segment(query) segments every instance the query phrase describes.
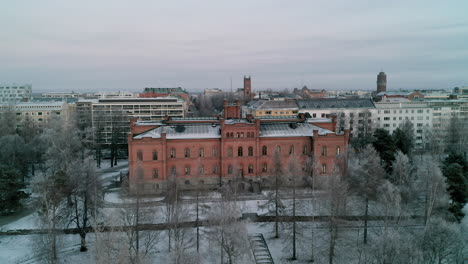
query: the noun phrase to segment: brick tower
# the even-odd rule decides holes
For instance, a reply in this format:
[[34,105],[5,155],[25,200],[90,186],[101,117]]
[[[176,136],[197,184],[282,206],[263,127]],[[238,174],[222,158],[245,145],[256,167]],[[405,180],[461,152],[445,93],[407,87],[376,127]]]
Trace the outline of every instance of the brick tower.
[[252,99],[253,95],[252,96],[251,85],[251,77],[245,77],[244,75],[244,100],[248,101]]
[[386,92],[387,77],[385,73],[384,72],[380,72],[377,76],[377,94],[381,92]]

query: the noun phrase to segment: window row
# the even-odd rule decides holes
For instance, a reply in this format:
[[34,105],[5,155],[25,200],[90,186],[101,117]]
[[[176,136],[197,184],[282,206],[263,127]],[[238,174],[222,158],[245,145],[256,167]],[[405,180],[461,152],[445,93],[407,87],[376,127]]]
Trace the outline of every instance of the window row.
[[[245,153],[243,147],[237,147],[237,157],[243,157]],[[188,148],[184,148],[184,158],[191,158],[191,150]],[[137,152],[137,161],[143,161],[144,159],[143,155],[143,151],[139,150]],[[253,147],[248,147],[246,155],[250,157],[254,156],[254,152]],[[169,155],[170,158],[176,158],[176,149],[171,147]],[[157,150],[152,150],[152,160],[158,160],[159,158]],[[204,148],[199,148],[198,153],[198,157],[205,157],[205,152]],[[268,155],[268,146],[262,146],[262,155],[264,156]],[[233,157],[233,148],[229,147],[227,151],[227,157]],[[308,149],[307,144],[303,146],[302,155],[308,155]],[[212,157],[218,157],[218,149],[213,147],[212,152]],[[273,154],[281,154],[281,146],[276,146]],[[289,148],[289,154],[291,155],[295,154],[295,148],[292,144]]]
[[[190,158],[191,156],[191,152],[189,148],[185,148],[184,153],[184,157],[186,158]],[[137,153],[137,160],[139,161],[143,161],[143,152],[140,150],[138,150]],[[205,152],[204,148],[199,148],[198,153],[198,157],[205,157]],[[158,160],[158,152],[157,150],[153,150],[152,153],[152,160]],[[176,152],[175,148],[171,148],[170,151],[170,158],[176,158]],[[217,157],[218,155],[218,150],[217,148],[213,148],[212,151],[212,157]]]
[[244,138],[244,135],[246,135],[247,138],[253,138],[255,137],[255,133],[253,132],[248,132],[245,134],[243,133],[245,132],[237,132],[235,135],[234,132],[227,132],[226,135],[227,138]]
[[[159,177],[159,172],[158,168],[154,168],[153,170],[152,177],[154,179],[158,179]],[[187,175],[191,175],[191,167],[188,165],[184,167],[184,175],[189,176]],[[212,173],[214,174],[218,174],[219,172],[218,166],[219,165],[215,164],[212,167]],[[198,175],[204,175],[205,173],[205,169],[203,165],[198,168]],[[262,173],[264,173],[268,172],[268,165],[269,164],[266,163],[262,164]],[[250,174],[254,173],[254,166],[250,163],[247,168],[248,169],[248,173]],[[171,176],[177,176],[177,170],[175,166],[170,169]],[[233,165],[228,165],[228,174],[233,174],[234,170]],[[326,164],[322,164],[322,168],[321,172],[324,173],[328,172],[327,171]],[[141,180],[143,177],[143,172],[141,169],[138,173],[138,176]],[[307,164],[303,164],[302,169],[304,172],[307,168]],[[242,176],[243,172],[243,168],[242,168],[238,171]]]

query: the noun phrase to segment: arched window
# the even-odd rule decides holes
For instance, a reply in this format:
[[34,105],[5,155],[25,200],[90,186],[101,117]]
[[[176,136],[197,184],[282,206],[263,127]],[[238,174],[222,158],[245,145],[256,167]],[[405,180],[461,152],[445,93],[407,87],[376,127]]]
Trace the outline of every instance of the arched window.
[[262,172],[267,172],[268,168],[267,163],[264,163],[262,166]]
[[214,164],[213,167],[213,174],[217,174],[218,172],[218,168],[217,164]]
[[175,148],[171,148],[170,153],[170,157],[172,158],[176,158],[176,152]]
[[227,132],[226,135],[227,138],[231,137],[230,136],[229,132]]
[[228,150],[228,154],[227,152],[228,157],[232,157],[233,155],[233,151],[232,147],[229,147]]
[[307,155],[307,145],[304,145],[303,148],[303,155]]
[[158,152],[155,150],[153,150],[152,155],[153,160],[158,160]]
[[176,176],[176,167],[174,166],[172,167],[171,168],[171,176]]
[[281,155],[281,150],[280,146],[276,146],[275,153],[276,154]]
[[240,139],[240,133],[238,131],[236,135],[238,139],[239,137]]
[[336,155],[340,155],[341,151],[340,146],[337,146],[336,151]]
[[238,147],[238,156],[241,157],[243,156],[243,148],[242,147]]
[[190,149],[189,148],[185,148],[184,154],[185,158],[189,158],[190,156]]
[[231,139],[232,138],[234,137],[234,133],[232,131],[230,134]]
[[327,156],[327,147],[326,146],[322,146],[322,156]]
[[159,169],[155,168],[153,170],[153,179],[157,179],[159,175],[158,174],[158,170]]
[[253,156],[253,147],[248,147],[248,156]]
[[138,150],[137,153],[137,159],[138,161],[142,161],[143,159],[143,152],[140,150]]
[[185,171],[185,175],[190,175],[190,166],[186,165],[185,168],[184,173]]
[[290,148],[289,153],[290,155],[294,155],[294,145],[291,145]]
[[251,163],[248,167],[248,172],[249,174],[254,173],[254,168],[252,164]]
[[241,132],[240,137],[243,138],[244,138],[244,132]]
[[200,148],[199,151],[199,157],[204,157],[204,148]]
[[250,136],[250,132],[247,132],[246,136],[247,134],[247,138],[248,138],[252,137]]
[[322,173],[326,173],[326,164],[322,164]]
[[233,169],[232,165],[229,165],[228,168],[228,174],[232,174],[233,173]]
[[262,149],[262,155],[267,155],[267,146],[263,146]]

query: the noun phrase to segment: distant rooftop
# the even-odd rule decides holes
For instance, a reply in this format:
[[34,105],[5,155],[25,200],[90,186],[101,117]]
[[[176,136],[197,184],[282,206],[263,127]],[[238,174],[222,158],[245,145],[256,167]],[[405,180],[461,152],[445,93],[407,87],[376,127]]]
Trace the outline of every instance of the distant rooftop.
[[355,108],[375,108],[375,107],[371,99],[346,99],[324,98],[318,99],[305,99],[297,100],[297,103],[300,109],[333,109],[338,108],[342,109]]
[[270,109],[274,108],[283,109],[288,108],[293,109],[297,109],[298,107],[298,106],[295,100],[287,100],[283,101],[266,101],[258,107],[259,110],[264,109]]
[[172,93],[187,93],[181,87],[169,88],[148,88],[148,87],[144,89],[144,93],[150,93],[148,92],[157,93],[167,94]]

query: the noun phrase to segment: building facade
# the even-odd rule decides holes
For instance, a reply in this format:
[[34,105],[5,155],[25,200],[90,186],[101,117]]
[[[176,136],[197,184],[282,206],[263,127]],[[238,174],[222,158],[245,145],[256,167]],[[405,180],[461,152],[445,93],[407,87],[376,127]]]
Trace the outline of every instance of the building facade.
[[414,131],[415,148],[420,148],[424,147],[424,143],[428,140],[427,136],[427,131],[432,131],[433,127],[433,109],[424,102],[380,102],[375,104],[377,111],[377,127],[387,130],[391,134],[401,125],[406,121],[410,121],[413,125]]
[[24,85],[19,85],[13,84],[11,85],[0,85],[0,104],[5,103],[12,103],[24,101],[28,101],[31,99],[32,93],[32,85],[28,84]]
[[293,116],[297,116],[298,112],[298,106],[295,100],[285,100],[281,101],[277,100],[253,100],[248,103],[242,107],[243,109],[242,113],[244,117],[249,114],[255,117],[280,117]]
[[110,144],[117,139],[120,144],[126,146],[126,135],[130,130],[130,118],[137,118],[143,121],[155,121],[162,120],[165,116],[174,117],[183,117],[185,112],[185,102],[179,98],[169,97],[164,97],[160,98],[104,98],[100,99],[80,100],[76,103],[76,110],[78,119],[79,128],[92,127],[95,132],[100,134],[95,136],[95,141],[105,145]]
[[65,102],[22,102],[14,104],[0,104],[0,111],[11,111],[15,113],[19,122],[27,118],[35,122],[40,127],[44,127],[46,123],[52,119],[57,118],[68,120],[70,116],[71,109],[70,105]]
[[163,191],[168,180],[176,180],[183,189],[190,189],[201,185],[207,188],[213,188],[220,185],[238,183],[245,189],[255,189],[255,186],[266,186],[274,173],[275,164],[280,164],[284,174],[291,173],[288,167],[290,163],[295,164],[297,177],[304,176],[312,159],[315,172],[321,175],[328,175],[334,172],[342,155],[347,151],[349,133],[335,134],[333,120],[296,118],[286,119],[273,119],[248,117],[244,119],[227,116],[227,118],[169,118],[163,122],[150,122],[132,121],[131,132],[128,136],[129,158],[129,180],[131,189],[139,185],[144,192],[156,192]]
[[351,136],[359,136],[359,133],[362,133],[369,128],[375,128],[376,111],[374,103],[371,99],[346,99],[325,98],[321,99],[312,99],[296,100],[299,108],[299,113],[305,113],[309,114],[311,118],[325,118],[332,115],[336,115],[338,119],[335,130],[340,131],[349,130]]

